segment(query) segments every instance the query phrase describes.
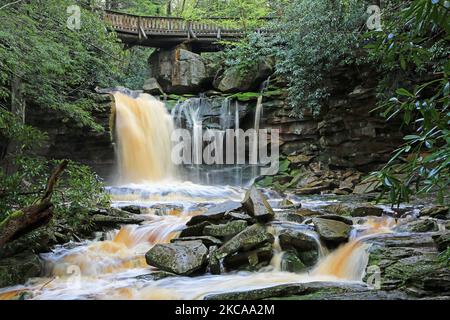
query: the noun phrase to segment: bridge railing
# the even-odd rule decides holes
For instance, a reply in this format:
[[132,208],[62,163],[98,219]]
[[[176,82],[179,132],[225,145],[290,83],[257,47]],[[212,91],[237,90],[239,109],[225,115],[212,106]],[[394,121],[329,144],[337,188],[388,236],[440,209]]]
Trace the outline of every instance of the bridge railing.
[[190,22],[182,18],[172,17],[158,17],[140,16],[110,11],[105,11],[105,20],[109,22],[116,31],[141,34],[142,30],[146,35],[161,34],[178,36],[182,35],[209,36],[219,37],[224,36],[239,36],[244,33],[242,29],[223,28],[213,23]]

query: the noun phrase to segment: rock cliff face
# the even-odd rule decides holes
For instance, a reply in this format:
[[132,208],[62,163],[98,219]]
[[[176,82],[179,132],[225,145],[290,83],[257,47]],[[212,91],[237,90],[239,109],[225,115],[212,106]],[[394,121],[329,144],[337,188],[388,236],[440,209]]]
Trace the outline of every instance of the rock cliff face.
[[[337,68],[327,81],[332,89],[331,97],[327,103],[323,105],[320,115],[313,115],[310,110],[304,110],[302,118],[292,115],[293,111],[287,101],[287,93],[282,82],[272,81],[264,96],[261,128],[280,128],[281,147],[280,151],[283,157],[288,160],[291,169],[307,166],[311,166],[321,169],[352,169],[367,172],[386,162],[394,148],[401,143],[401,134],[397,125],[387,124],[384,119],[371,112],[376,106],[375,91],[377,83],[376,76],[369,70],[346,68]],[[228,69],[213,63],[203,56],[191,52],[181,47],[168,50],[158,50],[149,59],[151,75],[144,86],[144,91],[162,97],[168,97],[167,104],[169,108],[175,104],[178,99],[185,99],[204,91],[212,101],[213,110],[208,111],[208,122],[220,123],[222,102],[226,98],[239,101],[241,112],[240,127],[244,129],[253,128],[256,101],[261,83],[271,75],[273,68],[270,61],[261,61],[261,68],[248,74],[238,76],[233,68]],[[113,169],[114,159],[113,147],[110,137],[109,121],[111,98],[104,97],[99,100],[99,108],[95,115],[98,121],[106,130],[100,134],[74,125],[68,120],[57,116],[49,111],[33,108],[27,110],[27,122],[49,133],[49,143],[39,153],[47,157],[60,158],[67,157],[91,166],[103,177],[108,178]]]
[[52,110],[31,106],[28,107],[26,113],[26,122],[40,129],[48,134],[48,141],[36,152],[43,157],[59,159],[66,158],[91,166],[102,178],[110,179],[115,160],[114,149],[111,138],[109,121],[111,111],[112,97],[98,95],[98,107],[94,114],[96,121],[104,128],[104,132],[95,132],[94,130],[81,126],[75,125],[71,120],[53,112]]
[[378,115],[371,112],[376,106],[375,92],[376,82],[369,71],[361,72],[354,70],[341,69],[332,75],[333,91],[327,104],[323,105],[321,114],[314,117],[309,110],[305,110],[302,118],[291,116],[292,111],[284,99],[266,100],[264,104],[265,111],[263,119],[264,127],[280,128],[280,137],[282,141],[281,152],[287,156],[298,155],[304,156],[291,159],[295,162],[304,162],[319,161],[327,165],[331,168],[354,168],[366,172],[387,161],[393,149],[400,144],[402,135],[397,126],[388,123]]

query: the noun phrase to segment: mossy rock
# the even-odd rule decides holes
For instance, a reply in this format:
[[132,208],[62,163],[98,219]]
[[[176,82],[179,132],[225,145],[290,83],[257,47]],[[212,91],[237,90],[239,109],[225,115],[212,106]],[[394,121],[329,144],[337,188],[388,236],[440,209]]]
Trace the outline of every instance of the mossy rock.
[[29,278],[40,276],[42,269],[41,261],[38,256],[32,252],[24,252],[19,254],[12,257],[7,258],[0,260],[0,287],[13,286],[11,285],[21,284],[25,283]]

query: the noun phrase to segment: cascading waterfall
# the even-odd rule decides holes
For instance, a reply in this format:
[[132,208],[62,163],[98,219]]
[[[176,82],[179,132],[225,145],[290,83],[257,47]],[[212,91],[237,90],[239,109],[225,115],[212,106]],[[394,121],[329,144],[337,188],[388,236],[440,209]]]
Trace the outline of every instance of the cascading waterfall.
[[[276,268],[255,273],[247,272],[231,273],[218,276],[208,275],[196,277],[172,277],[157,281],[140,279],[152,269],[145,264],[144,254],[153,244],[167,242],[174,237],[193,213],[186,212],[180,216],[158,217],[154,217],[148,225],[124,227],[108,236],[106,240],[89,242],[85,245],[69,249],[61,247],[46,256],[48,277],[37,279],[21,287],[16,287],[0,294],[0,298],[9,297],[18,292],[23,291],[33,292],[35,299],[82,299],[88,297],[99,299],[202,299],[206,294],[263,288],[269,286],[292,283],[304,283],[316,281],[362,281],[368,257],[367,246],[362,240],[374,233],[386,232],[391,221],[369,221],[364,225],[360,226],[363,231],[360,236],[319,260],[317,265],[310,273],[299,273],[281,272]],[[81,270],[80,278],[74,277],[66,268],[76,266]],[[382,223],[384,227],[380,228],[375,225]],[[279,265],[279,261],[273,261],[275,265]]]
[[[80,244],[57,247],[50,253],[43,255],[47,276],[30,280],[27,284],[0,292],[0,299],[22,291],[33,292],[33,299],[82,299],[86,298],[107,299],[199,299],[210,293],[216,293],[261,288],[273,285],[319,281],[362,281],[368,256],[364,239],[372,234],[389,232],[395,224],[390,218],[368,219],[364,225],[357,226],[350,242],[328,254],[316,233],[312,232],[310,225],[290,222],[290,227],[300,229],[315,239],[320,254],[318,264],[308,273],[280,272],[283,252],[279,242],[277,227],[270,230],[275,236],[274,255],[270,265],[256,273],[247,272],[229,273],[218,276],[208,275],[190,278],[184,277],[171,277],[157,281],[140,278],[155,270],[147,265],[144,254],[155,244],[170,242],[185,226],[187,221],[193,216],[204,213],[209,205],[229,200],[237,201],[242,200],[243,191],[227,187],[200,186],[190,183],[173,182],[169,183],[163,181],[175,175],[170,159],[171,145],[170,136],[173,129],[172,119],[161,102],[148,95],[142,94],[134,97],[117,92],[113,95],[115,99],[115,128],[118,140],[118,155],[120,163],[120,182],[141,184],[108,188],[116,205],[142,205],[147,209],[141,212],[144,221],[141,225],[127,226],[107,234],[104,240],[86,241]],[[206,102],[200,98],[189,101],[173,109],[172,116],[177,125],[181,125],[181,115],[184,115],[195,136],[202,138],[202,105]],[[231,125],[232,115],[228,101],[224,110],[224,125]],[[255,129],[259,128],[262,106],[260,99],[255,120]],[[236,102],[235,117],[235,126],[239,128],[239,107]],[[154,209],[161,205],[167,210]]]
[[119,171],[119,175],[118,179],[120,183],[138,183],[163,180],[173,178],[175,174],[175,170],[171,160],[171,134],[173,130],[173,126],[172,119],[165,108],[164,104],[148,94],[141,94],[135,98],[119,92],[114,93],[115,105],[113,112],[115,116],[115,128],[117,139],[117,148]]

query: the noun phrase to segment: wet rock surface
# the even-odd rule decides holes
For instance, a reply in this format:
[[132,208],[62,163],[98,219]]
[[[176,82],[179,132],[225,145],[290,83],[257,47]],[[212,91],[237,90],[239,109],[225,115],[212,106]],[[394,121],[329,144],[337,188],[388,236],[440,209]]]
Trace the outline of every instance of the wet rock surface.
[[180,275],[189,275],[201,269],[204,265],[207,258],[208,250],[204,244],[200,241],[187,241],[183,242],[180,242],[168,244],[157,244],[146,253],[145,257],[148,264],[156,267],[162,270],[174,273]]
[[254,217],[259,221],[265,222],[273,219],[275,214],[274,214],[273,210],[267,200],[259,190],[253,185],[246,193],[243,202],[243,206],[247,213],[248,214]]
[[312,221],[315,226],[318,233],[322,239],[328,241],[333,242],[342,243],[347,241],[349,237],[351,229],[351,226],[343,222],[335,220],[319,218],[313,218]]
[[13,285],[18,284],[22,284],[26,282],[29,278],[36,277],[40,275],[42,270],[42,265],[40,260],[38,256],[32,252],[24,252],[5,259],[0,260],[0,287],[4,287]]
[[287,284],[252,290],[234,292],[228,293],[207,295],[203,298],[206,300],[257,300],[278,297],[287,297],[297,295],[304,295],[314,293],[323,290],[334,290],[355,292],[364,292],[368,290],[364,285],[326,282],[308,282],[310,283],[291,284]]
[[[399,290],[414,298],[441,296],[448,296],[450,292],[450,271],[448,258],[442,258],[434,241],[435,236],[430,233],[418,233],[414,234],[389,234],[377,236],[367,241],[372,244],[370,250],[368,268],[379,268],[381,276],[380,290]],[[439,249],[444,249],[444,246]]]

